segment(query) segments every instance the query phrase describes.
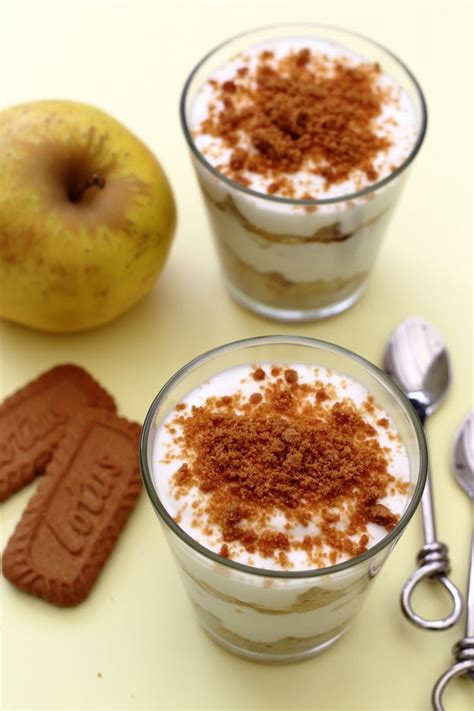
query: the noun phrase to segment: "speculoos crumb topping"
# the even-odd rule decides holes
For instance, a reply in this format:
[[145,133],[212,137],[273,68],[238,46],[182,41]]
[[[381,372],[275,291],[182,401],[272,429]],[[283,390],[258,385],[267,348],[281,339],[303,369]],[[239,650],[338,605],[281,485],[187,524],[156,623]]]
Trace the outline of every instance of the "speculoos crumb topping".
[[[275,368],[273,379],[268,379],[260,367],[252,373],[258,391],[246,398],[239,392],[221,397],[209,397],[202,407],[179,408],[169,428],[171,432],[179,431],[175,438],[185,462],[175,473],[172,480],[175,494],[178,499],[195,487],[204,495],[201,501],[193,503],[195,527],[202,527],[206,534],[217,532],[222,556],[231,558],[231,544],[240,544],[250,555],[257,552],[265,558],[273,558],[285,567],[292,567],[287,555],[290,550],[303,550],[316,567],[327,564],[323,548],[330,547],[329,562],[336,563],[341,553],[352,558],[368,549],[367,524],[375,523],[390,531],[399,518],[380,502],[388,493],[406,487],[388,472],[388,451],[379,444],[376,430],[363,418],[363,413],[348,399],[331,404],[331,387],[316,380],[313,384],[299,383],[296,370]],[[312,521],[318,523],[318,535],[293,536],[294,525],[305,526]],[[277,533],[268,525],[272,517],[281,514],[286,518],[283,529]],[[371,397],[364,405],[374,411],[375,405]]]
[[250,185],[248,173],[259,174],[271,179],[267,186],[267,193],[310,200],[311,194],[295,195],[294,186],[288,176],[302,170],[321,176],[326,188],[346,180],[357,170],[374,183],[379,175],[373,161],[379,152],[387,150],[391,142],[374,126],[374,119],[380,115],[383,103],[392,100],[387,89],[382,89],[377,80],[381,72],[379,65],[370,63],[353,66],[345,59],[329,59],[326,55],[312,52],[306,48],[277,59],[272,51],[261,51],[255,67],[240,66],[233,78],[220,83],[210,79],[215,95],[208,108],[208,116],[199,127],[201,133],[220,138],[226,147],[232,149],[229,161],[218,165],[218,170],[244,185]]

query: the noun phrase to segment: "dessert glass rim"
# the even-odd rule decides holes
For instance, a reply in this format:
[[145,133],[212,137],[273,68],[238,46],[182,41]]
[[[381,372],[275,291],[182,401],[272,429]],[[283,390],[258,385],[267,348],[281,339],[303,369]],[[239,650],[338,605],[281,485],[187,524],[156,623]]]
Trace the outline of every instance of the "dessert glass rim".
[[[368,360],[348,349],[330,342],[309,337],[285,335],[269,335],[236,340],[211,349],[195,357],[179,369],[161,388],[150,406],[143,425],[139,448],[139,463],[147,493],[157,514],[164,524],[186,544],[207,559],[246,574],[264,577],[289,579],[314,578],[346,570],[374,556],[398,538],[414,514],[423,493],[427,474],[427,448],[423,428],[414,408],[402,390],[381,370]],[[384,385],[399,402],[407,414],[414,429],[420,456],[419,474],[413,495],[406,509],[393,529],[376,544],[363,553],[337,564],[315,569],[296,571],[281,571],[246,565],[223,557],[197,542],[178,525],[162,503],[156,490],[148,463],[148,441],[158,408],[164,399],[180,381],[197,367],[220,354],[266,344],[270,345],[281,344],[307,346],[337,353],[357,362]]]
[[[197,63],[189,75],[185,83],[180,97],[179,108],[180,121],[185,138],[191,151],[209,172],[233,188],[247,195],[272,202],[283,204],[307,206],[329,205],[356,199],[372,193],[388,184],[403,172],[413,161],[423,143],[426,132],[428,120],[427,104],[421,87],[415,76],[405,63],[394,53],[382,44],[363,34],[336,25],[321,23],[278,23],[260,26],[234,35],[215,46]],[[408,76],[415,88],[421,106],[421,120],[417,138],[409,154],[405,159],[394,171],[384,178],[360,190],[331,198],[303,199],[296,199],[273,195],[254,190],[237,182],[220,172],[208,161],[197,147],[193,139],[186,115],[186,101],[190,85],[197,72],[212,55],[235,40],[261,32],[294,27],[337,31],[362,40],[376,47],[394,60]]]

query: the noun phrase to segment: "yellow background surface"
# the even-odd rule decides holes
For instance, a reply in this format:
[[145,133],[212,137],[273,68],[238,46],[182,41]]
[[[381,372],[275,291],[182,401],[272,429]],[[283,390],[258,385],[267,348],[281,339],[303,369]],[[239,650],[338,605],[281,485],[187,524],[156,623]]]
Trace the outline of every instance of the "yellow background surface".
[[[157,390],[181,365],[204,350],[238,338],[275,333],[293,333],[334,341],[379,364],[385,340],[395,325],[407,315],[419,315],[435,323],[443,335],[452,355],[454,382],[447,401],[427,424],[440,538],[450,545],[454,581],[465,589],[470,527],[468,502],[449,472],[449,454],[454,431],[472,403],[472,308],[470,128],[470,3],[344,3],[187,0],[182,2],[2,2],[0,10],[0,106],[41,98],[69,98],[96,104],[124,122],[156,152],[169,175],[178,202],[179,224],[169,263],[152,293],[133,310],[109,326],[80,335],[50,336],[8,323],[0,324],[2,397],[57,363],[74,362],[85,367],[116,396],[122,415],[142,421]],[[202,203],[178,120],[179,93],[189,71],[207,50],[234,33],[279,20],[334,23],[369,35],[399,54],[419,78],[429,105],[429,131],[390,227],[367,292],[354,308],[335,318],[315,324],[284,326],[258,318],[234,304],[224,290]],[[244,661],[218,648],[198,627],[151,507],[144,494],[88,600],[76,608],[61,610],[23,594],[4,582],[1,589],[2,645],[2,700],[4,709],[429,709],[432,684],[452,660],[451,645],[465,633],[461,624],[443,633],[418,631],[403,618],[398,601],[401,586],[414,566],[414,557],[422,542],[421,519],[417,513],[374,585],[362,611],[347,635],[325,654],[299,664],[273,667]],[[33,484],[0,506],[2,549],[35,488]],[[472,683],[458,681],[446,697],[447,709],[468,709],[472,700]],[[436,595],[419,595],[419,606],[436,613]]]

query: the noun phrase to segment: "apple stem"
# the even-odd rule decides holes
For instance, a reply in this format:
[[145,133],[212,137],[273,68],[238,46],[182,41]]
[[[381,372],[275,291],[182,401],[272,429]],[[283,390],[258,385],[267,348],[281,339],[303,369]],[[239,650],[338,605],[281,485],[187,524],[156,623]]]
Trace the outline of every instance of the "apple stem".
[[77,186],[73,188],[69,191],[69,198],[71,202],[76,203],[80,201],[86,191],[92,187],[97,187],[101,189],[105,187],[106,182],[104,178],[95,172],[94,174],[87,179],[83,181]]

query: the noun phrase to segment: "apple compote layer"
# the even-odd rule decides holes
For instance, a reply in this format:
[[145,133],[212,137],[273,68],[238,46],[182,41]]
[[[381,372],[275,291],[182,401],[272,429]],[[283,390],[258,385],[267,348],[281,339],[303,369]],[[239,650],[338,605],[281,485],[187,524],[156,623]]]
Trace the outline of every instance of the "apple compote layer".
[[[313,639],[321,635],[336,636],[347,626],[375,569],[357,566],[342,573],[311,579],[286,579],[252,576],[251,568],[298,572],[326,568],[364,553],[392,529],[407,505],[409,472],[406,451],[393,424],[362,385],[346,375],[298,363],[289,367],[266,363],[223,370],[187,395],[165,419],[156,434],[153,449],[153,480],[160,499],[180,527],[198,543],[222,557],[222,564],[209,560],[170,533],[170,544],[178,559],[186,589],[197,606],[216,618],[227,633],[257,644],[282,646],[288,638],[288,655],[297,639]],[[250,567],[246,574],[225,564],[229,559]]]
[[[389,177],[406,160],[416,142],[417,116],[408,94],[378,67],[337,44],[313,38],[276,39],[250,48],[216,70],[198,93],[192,105],[189,120],[195,145],[206,161],[194,160],[218,244],[235,258],[222,262],[232,290],[277,309],[312,310],[343,300],[348,292],[358,289],[374,263],[389,212],[401,188],[400,177],[364,196],[344,199]],[[242,263],[247,277],[242,277]],[[326,204],[310,202],[328,200]]]

